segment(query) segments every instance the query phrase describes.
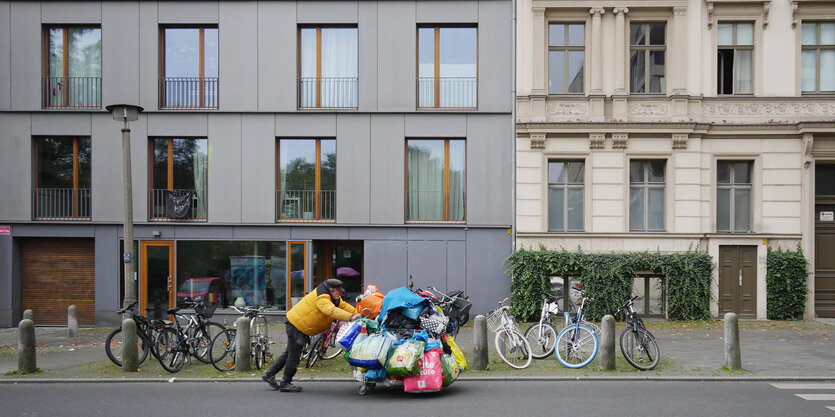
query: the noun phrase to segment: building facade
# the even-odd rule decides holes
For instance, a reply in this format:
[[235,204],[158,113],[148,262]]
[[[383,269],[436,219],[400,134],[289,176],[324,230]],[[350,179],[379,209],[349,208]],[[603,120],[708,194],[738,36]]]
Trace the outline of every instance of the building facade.
[[114,324],[124,291],[122,257],[124,212],[120,122],[115,122],[104,106],[123,102],[145,108],[130,126],[136,283],[141,307],[149,307],[153,316],[201,295],[223,308],[238,300],[282,313],[325,278],[342,278],[350,297],[359,293],[362,285],[374,282],[383,291],[406,284],[410,274],[417,286],[465,290],[474,301],[473,311],[485,311],[510,291],[501,263],[511,252],[513,131],[512,4],[509,0],[417,1],[357,1],[146,1],[0,2],[0,91],[0,326],[15,326],[25,309],[35,309],[37,324],[65,324],[68,304],[78,305],[80,324]]
[[[566,1],[518,0],[515,203],[516,247],[563,249],[590,252],[683,252],[689,249],[707,251],[715,263],[710,311],[717,316],[733,311],[746,318],[766,318],[766,247],[794,249],[799,243],[810,262],[806,316],[835,317],[833,206],[835,194],[835,32],[835,2],[804,0],[682,0]],[[666,277],[642,275],[635,279],[636,292],[648,292],[645,312],[663,315],[659,285]],[[571,277],[553,277],[554,281],[565,282]]]

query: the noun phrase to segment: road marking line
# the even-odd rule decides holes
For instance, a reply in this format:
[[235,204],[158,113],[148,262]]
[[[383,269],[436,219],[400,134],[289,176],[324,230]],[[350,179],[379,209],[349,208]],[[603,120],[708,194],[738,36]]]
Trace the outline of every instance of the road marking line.
[[826,408],[831,409],[829,410],[835,411],[835,407],[831,406],[827,406]]
[[801,398],[806,400],[817,401],[835,401],[835,394],[794,394]]
[[770,383],[770,385],[776,388],[781,389],[801,389],[805,390],[824,389],[835,389],[835,383]]

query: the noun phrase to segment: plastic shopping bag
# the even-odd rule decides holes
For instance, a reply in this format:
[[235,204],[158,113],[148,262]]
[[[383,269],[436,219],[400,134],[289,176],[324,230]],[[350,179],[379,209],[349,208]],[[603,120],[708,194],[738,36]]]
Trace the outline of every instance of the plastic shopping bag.
[[376,319],[381,311],[383,302],[384,296],[376,287],[373,283],[367,285],[366,290],[361,299],[357,302],[356,307],[357,311],[364,317],[371,319]]
[[455,358],[451,355],[447,354],[443,354],[440,359],[444,378],[443,383],[444,387],[451,385],[460,374],[460,369]]
[[440,358],[442,351],[441,349],[433,349],[424,353],[423,363],[419,375],[412,375],[404,377],[404,392],[431,392],[438,391],[442,388],[443,382],[443,372]]
[[454,340],[453,336],[446,337],[446,341],[449,346],[451,350],[453,355],[457,362],[459,367],[461,367],[461,370],[466,370],[468,365],[465,357],[463,353]]
[[388,337],[378,334],[374,334],[355,342],[351,349],[348,361],[350,365],[371,369],[378,369],[384,367],[391,345],[391,341]]
[[361,322],[357,321],[343,323],[340,327],[336,339],[338,343],[346,349],[351,349],[352,346],[357,336],[360,332],[360,329],[362,326]]
[[421,361],[425,343],[412,339],[407,339],[393,347],[391,354],[386,362],[386,371],[391,375],[399,376],[414,375],[418,374],[421,368]]

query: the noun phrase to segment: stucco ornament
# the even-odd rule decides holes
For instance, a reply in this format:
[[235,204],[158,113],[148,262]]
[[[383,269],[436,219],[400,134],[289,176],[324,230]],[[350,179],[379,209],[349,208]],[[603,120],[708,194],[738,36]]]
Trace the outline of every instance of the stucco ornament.
[[703,114],[711,116],[728,115],[738,115],[742,116],[755,115],[778,116],[831,116],[835,115],[835,105],[828,103],[711,103],[703,105]]
[[588,112],[588,105],[585,103],[548,103],[548,113],[554,115],[575,116],[586,115]]
[[666,103],[633,103],[629,105],[629,115],[647,115],[651,116],[662,115],[667,115],[669,112],[669,105]]

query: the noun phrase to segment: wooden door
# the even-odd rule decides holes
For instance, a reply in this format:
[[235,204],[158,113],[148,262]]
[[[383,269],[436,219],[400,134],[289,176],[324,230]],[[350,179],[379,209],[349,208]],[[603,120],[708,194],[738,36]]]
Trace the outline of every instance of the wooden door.
[[720,316],[728,312],[734,312],[741,318],[756,318],[757,311],[756,304],[756,295],[757,291],[756,282],[756,246],[720,246],[719,267],[719,310]]
[[154,309],[148,313],[148,317],[163,319],[167,317],[165,310],[175,307],[176,293],[177,289],[174,274],[174,243],[170,241],[142,241],[140,245],[140,260],[141,264],[140,273],[140,312],[144,313],[146,306]]
[[816,232],[815,247],[815,312],[819,317],[830,318],[835,318],[835,230],[828,230],[824,231],[819,228]]

